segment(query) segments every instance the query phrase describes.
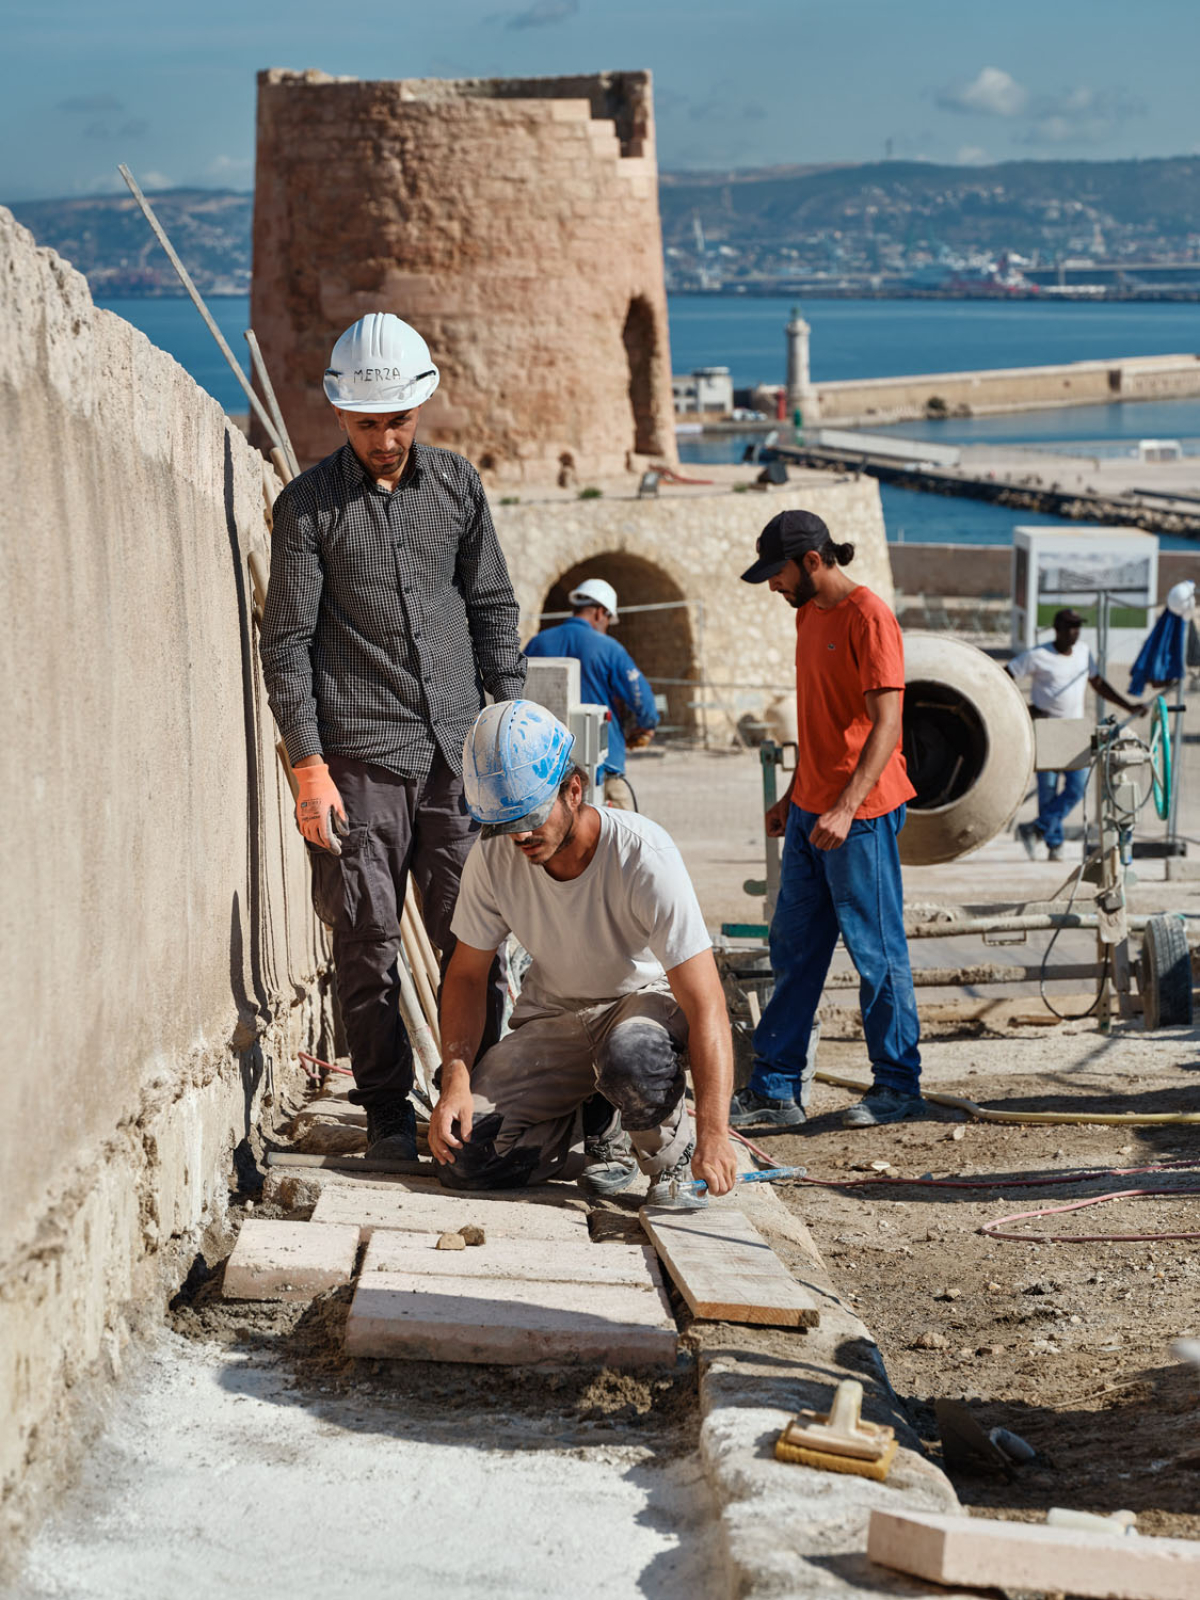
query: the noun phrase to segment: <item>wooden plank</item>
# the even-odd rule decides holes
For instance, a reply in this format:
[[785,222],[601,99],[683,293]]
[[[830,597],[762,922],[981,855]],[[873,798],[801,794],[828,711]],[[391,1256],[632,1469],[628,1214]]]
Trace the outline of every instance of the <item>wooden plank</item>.
[[711,1205],[702,1210],[686,1211],[645,1207],[640,1212],[642,1224],[695,1317],[776,1326],[809,1327],[819,1324],[819,1309],[809,1293],[798,1284],[746,1216],[737,1209]]
[[399,1184],[382,1189],[342,1185],[323,1187],[312,1216],[313,1223],[357,1223],[364,1240],[378,1227],[418,1233],[438,1233],[474,1223],[484,1227],[489,1236],[550,1241],[588,1241],[586,1210],[515,1200],[509,1190],[501,1200],[478,1194],[461,1195],[439,1189],[435,1192],[414,1192]]
[[376,1273],[359,1281],[346,1324],[345,1351],[350,1356],[513,1365],[595,1363],[622,1367],[674,1365],[677,1353],[677,1331],[662,1291],[625,1286],[507,1281],[463,1277],[429,1278],[400,1273]]
[[378,1229],[371,1236],[362,1267],[363,1281],[378,1272],[426,1277],[482,1278],[550,1283],[554,1282],[634,1287],[657,1292],[662,1289],[662,1277],[655,1253],[649,1246],[561,1241],[548,1250],[545,1241],[487,1236],[485,1244],[462,1251],[437,1250],[437,1236]]
[[996,1521],[992,1519],[872,1510],[868,1536],[868,1556],[873,1562],[945,1585],[1055,1592],[1114,1600],[1194,1600],[1200,1592],[1200,1541],[1117,1534],[1113,1536],[1044,1525]]

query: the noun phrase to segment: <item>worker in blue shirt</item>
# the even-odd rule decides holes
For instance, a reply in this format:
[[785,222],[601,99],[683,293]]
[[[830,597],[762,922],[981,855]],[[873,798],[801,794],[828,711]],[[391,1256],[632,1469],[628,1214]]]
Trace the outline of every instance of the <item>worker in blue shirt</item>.
[[572,657],[580,661],[581,695],[584,703],[605,704],[611,712],[606,763],[596,775],[603,783],[605,803],[620,809],[637,810],[633,793],[624,775],[626,744],[621,718],[623,711],[630,715],[635,727],[628,744],[633,750],[648,744],[659,718],[651,686],[626,650],[607,634],[610,626],[618,621],[617,596],[614,587],[604,580],[592,578],[582,582],[568,596],[574,613],[564,624],[544,630],[528,642],[525,653],[532,657]]

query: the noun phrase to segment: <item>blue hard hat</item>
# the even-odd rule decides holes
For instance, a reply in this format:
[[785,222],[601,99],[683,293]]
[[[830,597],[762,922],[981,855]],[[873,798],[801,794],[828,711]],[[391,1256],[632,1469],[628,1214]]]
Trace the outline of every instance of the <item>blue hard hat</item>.
[[530,831],[540,826],[549,815],[570,762],[575,738],[552,713],[532,701],[520,699],[487,706],[477,718],[463,745],[463,778],[466,802],[471,815],[483,825],[482,836]]

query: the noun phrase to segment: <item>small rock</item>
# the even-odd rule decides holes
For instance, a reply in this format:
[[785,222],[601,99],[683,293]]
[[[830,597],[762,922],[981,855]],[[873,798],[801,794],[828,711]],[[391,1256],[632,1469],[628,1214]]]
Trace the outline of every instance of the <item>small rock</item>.
[[436,1248],[440,1250],[462,1250],[466,1248],[466,1241],[462,1232],[449,1231],[442,1233],[437,1242]]
[[925,1330],[914,1341],[913,1348],[927,1350],[943,1350],[949,1348],[949,1339],[943,1334],[933,1330]]
[[1061,1290],[1061,1284],[1049,1277],[1037,1280],[1033,1280],[1022,1288],[1021,1292],[1026,1295],[1042,1296],[1051,1295]]
[[1006,1347],[1002,1344],[992,1344],[987,1346],[982,1347],[978,1353],[982,1355],[993,1356],[997,1356],[1003,1354]]
[[974,1357],[975,1351],[970,1347],[963,1347],[958,1352],[959,1359],[970,1359]]
[[1119,1147],[1116,1153],[1119,1156],[1127,1156],[1133,1153],[1134,1147],[1131,1145],[1127,1144]]
[[934,1296],[935,1300],[942,1301],[951,1301],[955,1300],[961,1296],[962,1291],[957,1288],[949,1288],[940,1292]]
[[482,1246],[486,1241],[486,1234],[483,1227],[476,1225],[466,1225],[460,1231],[461,1236],[467,1246]]
[[965,1126],[960,1124],[955,1126],[945,1137],[946,1140],[957,1142],[962,1141],[965,1137]]
[[1003,1292],[1001,1283],[994,1281],[990,1281],[986,1286],[987,1293],[998,1293]]
[[889,1172],[894,1170],[891,1163],[884,1160],[877,1160],[871,1162],[868,1169],[880,1173]]

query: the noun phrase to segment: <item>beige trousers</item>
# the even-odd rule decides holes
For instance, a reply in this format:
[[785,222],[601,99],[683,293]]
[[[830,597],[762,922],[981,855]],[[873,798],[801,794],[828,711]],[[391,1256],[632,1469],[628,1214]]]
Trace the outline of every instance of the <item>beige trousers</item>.
[[605,776],[603,787],[605,804],[613,808],[636,811],[636,806],[632,789],[624,776],[619,774]]
[[608,1001],[554,1009],[520,998],[511,1020],[511,1032],[478,1061],[472,1074],[474,1112],[471,1138],[451,1164],[437,1168],[440,1181],[451,1188],[507,1188],[577,1175],[584,1167],[583,1139],[615,1128],[618,1114],[643,1172],[654,1177],[678,1164],[692,1140],[691,1121],[684,1106],[687,1021],[664,979],[663,984]]

